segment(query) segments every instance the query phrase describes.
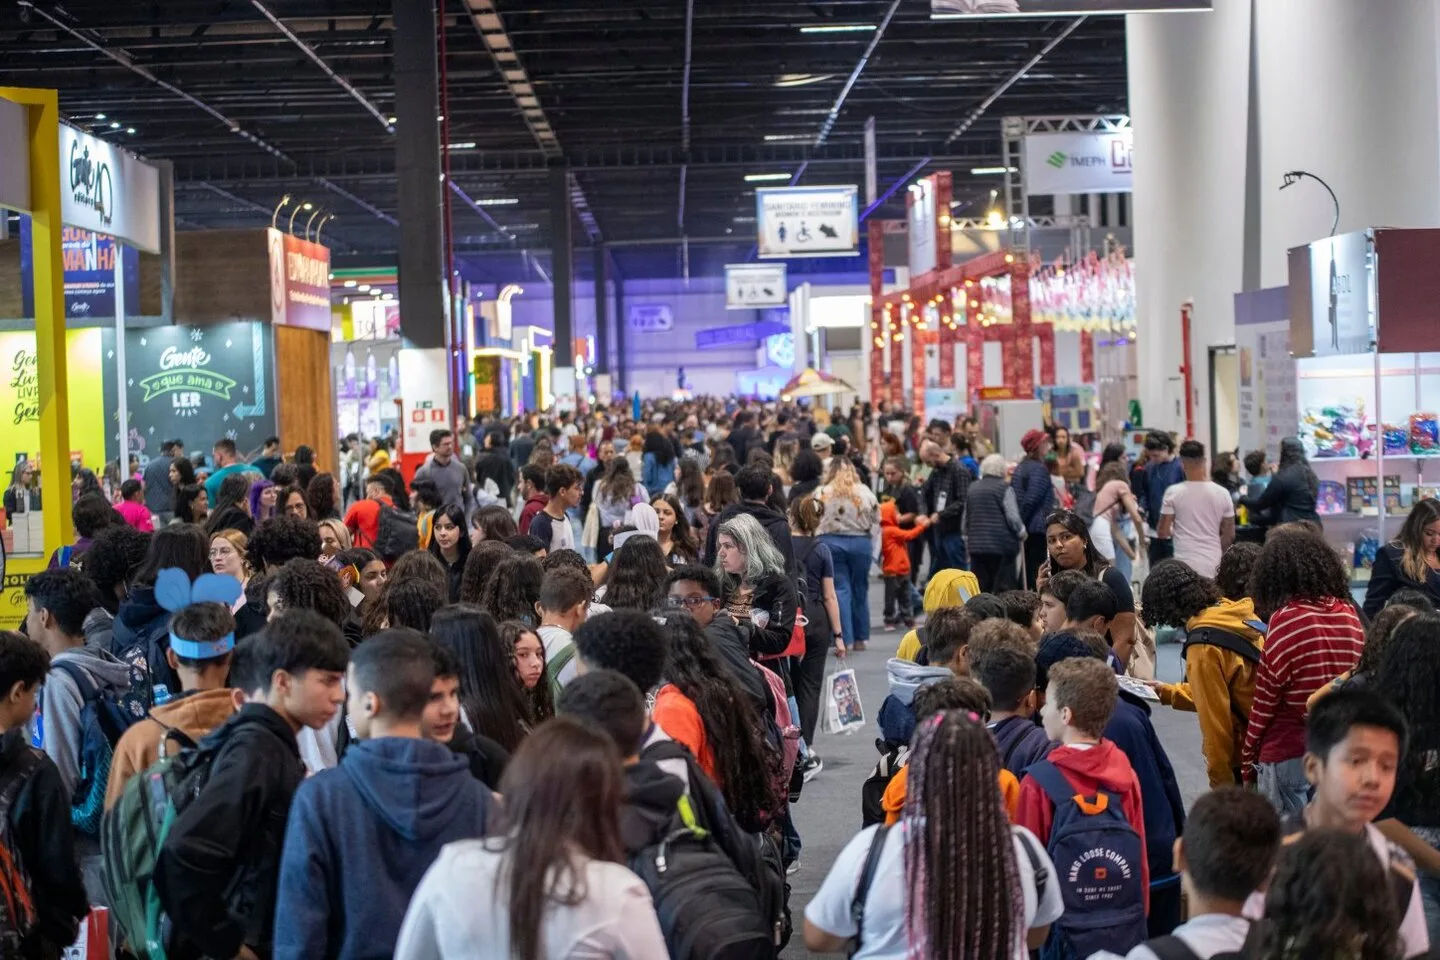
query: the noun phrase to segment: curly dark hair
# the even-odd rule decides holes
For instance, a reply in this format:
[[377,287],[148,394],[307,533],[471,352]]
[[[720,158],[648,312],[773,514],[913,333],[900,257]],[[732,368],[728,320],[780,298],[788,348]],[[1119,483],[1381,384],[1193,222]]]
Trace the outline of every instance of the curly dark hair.
[[151,537],[126,524],[103,528],[96,536],[81,560],[81,570],[97,587],[101,596],[101,604],[112,614],[118,610],[119,598],[116,587],[126,588],[146,557]]
[[[1435,656],[1436,637],[1440,635],[1440,614],[1414,614],[1395,626],[1386,641],[1382,641],[1378,664],[1367,678],[1367,689],[1382,691],[1403,713],[1410,727],[1408,746],[1397,775],[1395,801],[1413,809],[1416,804],[1427,804],[1440,788],[1440,771],[1434,768],[1433,759],[1440,750],[1440,659]],[[1385,621],[1405,608],[1388,608],[1376,617],[1375,624]],[[1368,635],[1361,664],[1370,656],[1371,639]],[[1361,674],[1361,666],[1357,663],[1356,674]]]
[[693,702],[703,724],[705,741],[714,759],[716,774],[727,806],[745,831],[757,832],[765,828],[786,798],[778,795],[774,786],[782,768],[778,751],[763,737],[747,697],[715,653],[701,627],[688,612],[676,611],[663,615],[668,648],[663,674],[667,681]]
[[273,576],[268,585],[268,591],[285,611],[300,609],[311,610],[342,627],[351,610],[345,588],[337,574],[312,558],[295,557],[286,562]]
[[314,521],[279,514],[259,523],[249,538],[245,557],[252,570],[259,571],[281,567],[293,558],[317,559],[321,550],[321,541],[318,526]]
[[605,604],[615,609],[622,608],[648,610],[663,606],[668,565],[658,542],[650,536],[634,535],[625,541],[612,557],[606,577]]
[[1267,621],[1282,607],[1294,600],[1320,601],[1336,598],[1348,600],[1350,595],[1348,578],[1338,555],[1320,535],[1303,527],[1288,527],[1272,531],[1261,551],[1250,576],[1249,590],[1259,616]]
[[544,574],[540,562],[532,556],[512,551],[502,558],[486,582],[481,594],[479,605],[499,621],[514,619],[532,625],[536,623],[537,616],[535,608]]
[[546,557],[541,560],[542,568],[547,573],[556,569],[568,568],[577,570],[589,575],[589,566],[580,553],[572,549],[563,548],[548,553]]
[[445,594],[430,581],[420,578],[388,581],[385,590],[385,615],[390,628],[410,628],[425,634],[429,632],[433,614],[447,603]]
[[1221,592],[1214,582],[1198,574],[1181,560],[1164,560],[1153,567],[1142,588],[1140,616],[1148,627],[1170,626],[1182,628],[1194,617],[1220,600]]
[[339,507],[335,499],[335,478],[330,472],[316,474],[305,488],[305,495],[310,512],[311,519],[318,521],[326,519],[336,519],[340,517]]
[[444,564],[431,553],[417,549],[409,551],[397,559],[389,572],[388,580],[392,582],[413,579],[422,579],[432,584],[444,595],[448,590],[448,576]]
[[1250,541],[1240,541],[1233,544],[1224,551],[1215,576],[1215,583],[1223,597],[1233,601],[1249,597],[1249,580],[1255,564],[1261,553],[1261,545]]
[[102,493],[86,493],[77,498],[71,509],[72,522],[78,537],[93,538],[100,531],[107,527],[124,523],[124,519]]
[[[524,691],[530,710],[530,724],[534,726],[556,715],[556,710],[552,686],[543,672],[539,681],[534,687]],[[518,683],[520,679],[514,660],[516,647],[519,641],[527,634],[538,637],[536,629],[517,620],[507,620],[498,625],[500,641],[511,658],[511,664]],[[541,641],[541,658],[544,659],[544,647]]]
[[1268,890],[1258,956],[1264,960],[1289,960],[1294,957],[1321,960],[1391,960],[1400,954],[1399,915],[1385,869],[1371,852],[1367,836],[1338,830],[1313,828],[1305,831],[1299,839],[1281,848],[1277,868]]
[[1400,605],[1385,607],[1372,619],[1366,628],[1365,645],[1351,675],[1373,679],[1384,659],[1394,633],[1402,624],[1423,612],[1412,607]]
[[621,610],[591,616],[575,631],[574,640],[577,652],[587,668],[616,670],[629,678],[646,695],[659,684],[664,671],[667,644],[665,632],[648,612]]
[[474,547],[469,554],[462,572],[460,592],[459,596],[462,603],[479,604],[486,585],[502,559],[514,554],[514,550],[501,540],[486,539]]

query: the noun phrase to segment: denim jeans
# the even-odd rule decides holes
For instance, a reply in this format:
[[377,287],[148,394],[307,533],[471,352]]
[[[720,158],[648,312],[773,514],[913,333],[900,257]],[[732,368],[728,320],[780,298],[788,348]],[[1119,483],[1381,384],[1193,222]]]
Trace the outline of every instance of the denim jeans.
[[969,561],[963,534],[957,533],[937,535],[936,541],[941,553],[939,569],[948,569],[969,570]]
[[1282,818],[1302,812],[1309,801],[1310,786],[1304,775],[1303,758],[1298,757],[1274,763],[1256,763],[1257,790],[1270,801]]
[[841,629],[847,648],[857,642],[868,642],[870,631],[870,609],[868,595],[868,575],[872,560],[872,542],[870,536],[826,534],[820,538],[829,548],[833,557],[836,593],[841,615]]

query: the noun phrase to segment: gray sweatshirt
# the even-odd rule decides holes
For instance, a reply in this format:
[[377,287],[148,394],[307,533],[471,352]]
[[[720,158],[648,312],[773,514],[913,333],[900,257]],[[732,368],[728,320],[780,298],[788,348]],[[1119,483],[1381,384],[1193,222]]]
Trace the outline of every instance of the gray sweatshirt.
[[416,472],[415,479],[427,478],[435,484],[443,504],[459,506],[468,513],[474,504],[470,488],[468,468],[456,457],[452,456],[448,463],[441,465],[432,454]]
[[129,665],[105,651],[88,647],[81,647],[65,651],[52,658],[52,665],[42,689],[41,708],[43,731],[42,749],[56,765],[67,796],[73,796],[80,778],[80,716],[83,704],[79,689],[70,675],[55,665],[67,662],[77,664],[86,672],[98,689],[129,690]]

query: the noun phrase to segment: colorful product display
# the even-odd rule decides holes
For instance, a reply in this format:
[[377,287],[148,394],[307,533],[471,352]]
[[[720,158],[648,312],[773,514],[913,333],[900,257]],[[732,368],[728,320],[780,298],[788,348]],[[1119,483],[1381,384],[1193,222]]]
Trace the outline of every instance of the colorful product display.
[[1374,452],[1375,438],[1375,424],[1368,418],[1364,401],[1357,399],[1352,402],[1327,405],[1319,408],[1309,407],[1302,412],[1299,434],[1309,457],[1322,459],[1367,457]]
[[1415,413],[1409,417],[1409,442],[1410,452],[1418,456],[1440,456],[1440,421],[1435,413]]
[[1319,483],[1316,500],[1316,512],[1321,515],[1336,515],[1348,512],[1359,512],[1354,505],[1346,486],[1334,481],[1325,480]]

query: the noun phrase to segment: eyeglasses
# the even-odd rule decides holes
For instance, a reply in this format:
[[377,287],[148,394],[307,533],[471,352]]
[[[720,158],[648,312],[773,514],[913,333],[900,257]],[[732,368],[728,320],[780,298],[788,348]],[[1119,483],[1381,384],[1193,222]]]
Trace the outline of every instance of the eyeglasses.
[[682,606],[689,608],[697,607],[705,603],[712,603],[717,601],[717,598],[710,596],[693,596],[679,597],[671,596],[667,598],[667,606],[674,608],[678,608]]

